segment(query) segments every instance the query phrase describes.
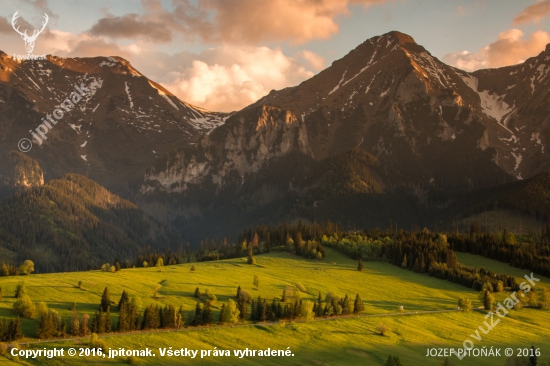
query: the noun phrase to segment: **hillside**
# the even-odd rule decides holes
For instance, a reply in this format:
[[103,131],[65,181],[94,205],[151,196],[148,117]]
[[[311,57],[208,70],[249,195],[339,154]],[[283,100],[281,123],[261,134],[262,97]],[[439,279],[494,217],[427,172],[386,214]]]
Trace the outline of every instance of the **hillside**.
[[[549,189],[550,185],[550,170],[539,174],[531,178],[515,182],[489,187],[458,195],[453,198],[453,203],[449,205],[449,218],[460,220],[475,215],[498,210],[506,210],[515,212],[516,217],[514,225],[517,229],[520,224],[521,216],[528,220],[535,220],[537,229],[535,233],[550,220],[550,193]],[[482,214],[479,219],[484,219]],[[525,233],[529,230],[525,228]]]
[[[70,308],[74,301],[79,316],[96,313],[103,289],[109,287],[112,304],[112,323],[117,324],[118,312],[115,305],[124,289],[131,296],[139,296],[143,308],[149,304],[183,306],[187,315],[195,309],[197,299],[192,296],[197,286],[202,293],[208,289],[217,296],[218,302],[213,305],[215,320],[222,304],[235,297],[236,289],[239,285],[256,297],[271,299],[280,296],[283,287],[301,282],[306,289],[301,299],[316,300],[319,290],[324,297],[329,291],[341,296],[359,293],[366,307],[362,317],[316,321],[311,323],[293,322],[247,326],[219,327],[192,327],[167,333],[156,331],[146,334],[135,333],[120,336],[116,333],[104,338],[107,347],[133,349],[153,348],[158,355],[158,347],[178,347],[203,350],[266,349],[290,349],[294,355],[291,359],[293,363],[343,365],[357,364],[382,365],[390,354],[397,354],[409,365],[439,365],[441,358],[426,358],[426,349],[430,347],[457,347],[484,321],[482,312],[455,313],[457,297],[465,296],[478,306],[477,293],[458,285],[397,267],[384,262],[366,262],[363,272],[356,271],[357,262],[344,257],[331,249],[327,249],[327,257],[321,261],[305,260],[287,253],[276,253],[257,256],[257,266],[246,265],[245,258],[194,264],[196,271],[190,272],[191,264],[168,266],[161,272],[154,268],[124,269],[116,273],[94,271],[60,274],[33,275],[25,277],[28,295],[36,303],[44,301],[68,321],[72,315]],[[542,349],[549,346],[547,324],[549,320],[549,312],[530,309],[511,312],[498,326],[498,330],[483,336],[483,345],[487,347],[530,347],[533,343]],[[69,361],[73,364],[105,364],[125,362],[125,357],[109,360],[96,357],[26,360],[32,364],[59,365]],[[11,307],[14,300],[11,296],[20,278],[8,277],[3,282],[4,299],[0,304],[0,316],[5,318],[13,315]],[[192,362],[203,364],[226,364],[230,362],[253,365],[258,363],[258,358],[212,357],[200,360],[200,356]],[[82,347],[88,340],[78,341],[41,342],[30,345],[30,349]],[[179,364],[183,361],[177,357],[158,357],[153,360],[137,358],[136,363]],[[449,313],[390,316],[398,312],[398,306],[403,306],[406,312],[446,309],[452,309]],[[491,357],[484,359],[484,364],[490,366],[503,366],[506,357]],[[23,319],[23,332],[32,332],[38,323],[37,319]],[[288,359],[273,357],[261,361],[270,365],[286,363]],[[383,338],[375,329],[382,321],[390,329]],[[479,365],[478,358],[466,358],[460,363],[466,365]],[[151,296],[151,287],[155,284],[161,284],[157,299]],[[252,281],[255,274],[261,279],[259,290],[255,290]],[[478,265],[485,259],[475,257]],[[77,288],[78,281],[82,281],[82,289]],[[488,269],[494,263],[487,260]]]
[[44,185],[18,190],[0,203],[0,247],[10,253],[12,264],[18,264],[27,259],[34,260],[36,272],[44,272],[78,270],[97,268],[104,263],[113,263],[117,258],[123,266],[126,259],[133,259],[148,246],[155,248],[176,248],[180,243],[179,235],[173,230],[146,215],[132,203],[115,195],[96,183],[82,176],[74,174],[67,174],[60,178],[49,181]]

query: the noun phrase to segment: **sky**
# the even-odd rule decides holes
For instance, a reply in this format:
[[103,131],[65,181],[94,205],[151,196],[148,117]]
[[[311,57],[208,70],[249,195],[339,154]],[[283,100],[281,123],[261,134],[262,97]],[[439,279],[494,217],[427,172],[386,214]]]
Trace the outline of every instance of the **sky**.
[[14,14],[19,13],[14,25],[31,36],[34,29],[41,29],[45,13],[49,20],[36,40],[33,55],[50,54],[62,57],[120,56],[126,59],[145,76],[160,83],[183,101],[214,111],[229,111],[238,110],[254,102],[273,90],[296,85],[321,71],[368,39],[395,30],[408,34],[432,54],[444,62],[467,71],[516,64],[543,51],[550,40],[550,0],[115,0],[0,0],[0,49],[10,55],[27,53],[24,42],[11,25]]

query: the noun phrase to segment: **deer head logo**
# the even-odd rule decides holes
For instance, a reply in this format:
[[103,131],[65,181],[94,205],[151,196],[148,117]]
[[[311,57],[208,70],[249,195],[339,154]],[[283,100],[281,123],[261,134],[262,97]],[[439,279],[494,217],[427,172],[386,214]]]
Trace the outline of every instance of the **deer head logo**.
[[49,18],[47,14],[44,15],[45,20],[42,25],[42,29],[38,30],[36,28],[31,36],[27,35],[27,30],[24,32],[19,31],[19,26],[16,27],[16,21],[19,17],[17,10],[13,16],[11,24],[14,30],[19,34],[20,34],[25,43],[25,47],[28,54],[32,53],[34,48],[36,39],[46,26],[48,22]]

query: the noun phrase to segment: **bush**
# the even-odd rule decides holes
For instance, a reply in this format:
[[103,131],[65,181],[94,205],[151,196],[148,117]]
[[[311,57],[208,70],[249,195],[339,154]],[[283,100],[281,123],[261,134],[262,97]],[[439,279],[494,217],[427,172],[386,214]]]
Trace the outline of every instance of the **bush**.
[[13,307],[14,311],[20,315],[25,318],[33,318],[36,312],[36,308],[35,306],[27,295],[23,295],[14,303]]
[[48,307],[46,303],[42,301],[42,302],[39,303],[37,307],[37,313],[40,317],[46,315],[48,312]]
[[15,298],[19,298],[24,295],[26,294],[26,285],[25,281],[21,281],[17,284],[15,292]]
[[241,290],[238,297],[239,301],[243,301],[247,303],[251,303],[252,299],[252,297],[249,291],[241,289]]
[[205,302],[208,301],[212,304],[215,304],[217,301],[217,297],[208,289],[207,288],[204,294],[202,294],[202,297]]
[[5,356],[7,354],[7,350],[8,348],[6,343],[2,342],[0,342],[0,356]]
[[90,347],[97,350],[98,349],[102,349],[100,350],[105,351],[106,349],[106,345],[104,341],[104,340],[98,338],[97,334],[96,333],[92,333],[90,337]]
[[388,331],[388,327],[383,323],[379,323],[379,324],[376,328],[376,329],[380,334],[380,335],[384,336],[387,331]]
[[295,286],[297,287],[295,288],[299,288],[297,289],[304,293],[307,293],[307,291],[305,287],[301,282],[297,282]]

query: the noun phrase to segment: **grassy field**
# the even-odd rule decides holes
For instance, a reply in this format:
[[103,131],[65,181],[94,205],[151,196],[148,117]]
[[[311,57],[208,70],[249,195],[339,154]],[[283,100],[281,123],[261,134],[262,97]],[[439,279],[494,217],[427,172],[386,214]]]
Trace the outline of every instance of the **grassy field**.
[[[117,302],[123,290],[140,297],[144,305],[151,303],[181,305],[188,311],[194,309],[196,301],[192,294],[197,286],[202,291],[209,289],[219,298],[215,308],[235,296],[237,285],[249,290],[254,297],[271,298],[280,296],[284,287],[301,282],[308,291],[301,298],[315,300],[320,290],[323,296],[330,291],[342,296],[360,294],[365,304],[365,315],[396,314],[400,305],[408,312],[455,309],[459,297],[468,297],[478,307],[477,293],[456,284],[415,273],[381,262],[365,262],[363,273],[356,270],[357,263],[327,248],[327,257],[322,261],[305,260],[287,253],[275,253],[256,257],[257,266],[247,265],[244,258],[217,262],[195,263],[196,271],[190,272],[191,265],[166,266],[162,272],[154,268],[126,269],[114,274],[96,271],[25,276],[28,293],[35,303],[43,301],[69,319],[71,303],[76,302],[78,312],[92,315],[97,309],[103,289],[108,286],[112,300]],[[226,327],[189,328],[174,332],[156,332],[145,334],[106,335],[105,340],[108,348],[142,349],[149,346],[157,355],[155,359],[139,358],[137,364],[204,364],[337,365],[383,365],[389,354],[398,354],[405,365],[439,365],[440,359],[426,356],[427,347],[459,347],[485,320],[482,312],[452,313],[352,318],[304,323]],[[550,348],[549,330],[550,312],[545,310],[524,309],[520,311],[513,311],[475,346],[482,347],[541,347],[544,360],[548,359]],[[198,350],[211,350],[268,349],[291,349],[294,357],[213,357],[189,359],[178,357],[160,357],[158,347],[188,348]],[[89,357],[66,357],[62,359],[17,360],[31,364],[48,365],[112,364],[125,362],[125,358],[108,359]],[[4,298],[0,305],[0,317],[11,317],[14,287],[23,277],[3,277],[1,285]],[[500,265],[509,273],[522,277],[524,272],[484,258],[460,255],[460,259],[469,264],[489,268]],[[35,343],[28,346],[33,349],[60,347],[78,347],[87,344],[85,339],[47,343]],[[457,365],[504,365],[506,357],[475,359],[454,360]],[[34,320],[23,320],[24,334],[33,334],[38,322]],[[386,336],[380,336],[375,330],[381,321],[390,329]],[[150,297],[153,284],[162,284],[158,299]],[[252,284],[254,274],[260,277],[259,291]],[[11,360],[0,357],[0,363],[10,364]],[[84,290],[76,288],[79,281],[83,282]],[[118,315],[113,311],[113,325]]]

